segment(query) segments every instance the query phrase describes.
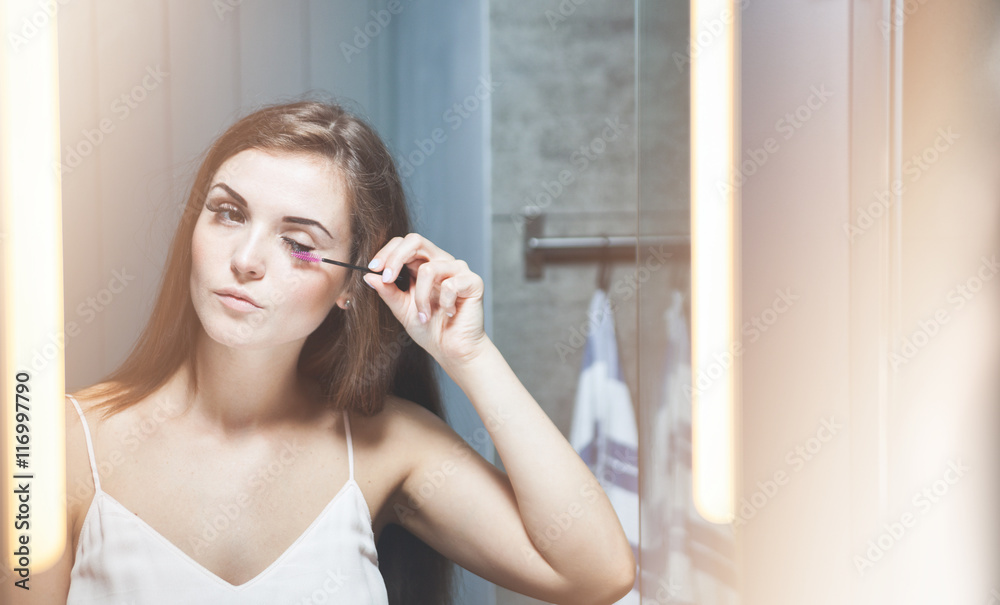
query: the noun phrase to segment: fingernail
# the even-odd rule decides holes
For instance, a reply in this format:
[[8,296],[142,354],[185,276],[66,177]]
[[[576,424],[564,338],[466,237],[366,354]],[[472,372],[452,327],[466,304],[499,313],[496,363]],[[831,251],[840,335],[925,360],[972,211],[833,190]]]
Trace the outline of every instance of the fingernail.
[[372,259],[368,265],[368,268],[376,271],[380,263],[380,259],[376,258]]
[[389,283],[393,281],[393,274],[391,269],[386,269],[382,274],[382,283]]
[[373,289],[375,289],[375,286],[371,283],[367,277],[366,275],[363,279],[363,281]]
[[449,317],[453,317],[454,316],[454,312],[448,312],[445,314]]
[[418,312],[418,320],[422,323],[426,323],[427,321],[427,315],[422,312]]

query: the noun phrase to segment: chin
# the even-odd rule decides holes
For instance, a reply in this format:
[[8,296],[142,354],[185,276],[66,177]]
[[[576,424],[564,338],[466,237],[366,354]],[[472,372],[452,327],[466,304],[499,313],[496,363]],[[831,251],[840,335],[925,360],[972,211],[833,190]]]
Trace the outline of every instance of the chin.
[[312,330],[303,330],[303,326],[283,326],[281,330],[276,330],[275,326],[283,322],[275,322],[273,318],[264,319],[262,315],[256,315],[259,319],[255,321],[250,317],[242,321],[227,317],[211,317],[203,318],[201,322],[202,328],[206,335],[218,344],[235,349],[248,350],[260,350],[286,346],[293,342],[303,343]]
[[282,313],[275,308],[242,314],[233,314],[217,304],[212,293],[208,299],[193,297],[195,312],[206,335],[217,343],[231,348],[251,350],[272,348],[298,341],[303,341],[325,320],[325,315],[313,314],[302,311],[289,314],[290,309]]
[[209,320],[202,322],[202,328],[206,335],[217,343],[228,347],[242,349],[257,349],[266,348],[275,344],[265,337],[260,327],[255,327],[247,323],[223,326],[221,322]]
[[269,342],[269,319],[261,313],[251,313],[241,317],[233,317],[223,310],[211,308],[211,301],[203,301],[194,304],[196,314],[206,335],[214,341],[223,345],[236,348],[263,348],[274,345]]

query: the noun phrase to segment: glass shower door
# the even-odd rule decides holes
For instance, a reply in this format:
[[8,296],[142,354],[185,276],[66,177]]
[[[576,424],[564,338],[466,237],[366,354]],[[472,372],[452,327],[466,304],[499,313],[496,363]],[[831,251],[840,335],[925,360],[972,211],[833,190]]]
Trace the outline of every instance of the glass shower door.
[[690,247],[690,93],[689,2],[636,1],[638,174],[638,249],[636,271],[638,290],[638,407],[640,455],[640,586],[643,604],[688,603],[706,605],[738,603],[737,558],[732,526],[707,523],[693,507],[691,483]]

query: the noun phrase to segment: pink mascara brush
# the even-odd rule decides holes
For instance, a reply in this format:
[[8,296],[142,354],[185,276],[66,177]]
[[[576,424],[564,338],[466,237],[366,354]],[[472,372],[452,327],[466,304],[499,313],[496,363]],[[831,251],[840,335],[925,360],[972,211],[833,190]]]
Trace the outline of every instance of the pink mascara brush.
[[[319,257],[305,252],[296,252],[294,251],[290,253],[295,257],[308,262],[324,262],[356,270],[373,273],[381,275],[382,271],[375,271],[368,268],[354,265],[347,263]],[[402,266],[400,274],[394,281],[395,285],[402,291],[408,291],[410,284],[409,273],[406,267]]]

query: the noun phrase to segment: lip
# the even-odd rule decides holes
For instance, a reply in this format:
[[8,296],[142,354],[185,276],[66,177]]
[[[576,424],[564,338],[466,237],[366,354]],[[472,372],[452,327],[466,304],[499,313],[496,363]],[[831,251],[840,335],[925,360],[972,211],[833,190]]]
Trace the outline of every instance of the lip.
[[222,298],[224,302],[230,302],[239,305],[241,301],[249,304],[256,308],[264,308],[246,292],[240,289],[234,288],[225,288],[214,292]]

